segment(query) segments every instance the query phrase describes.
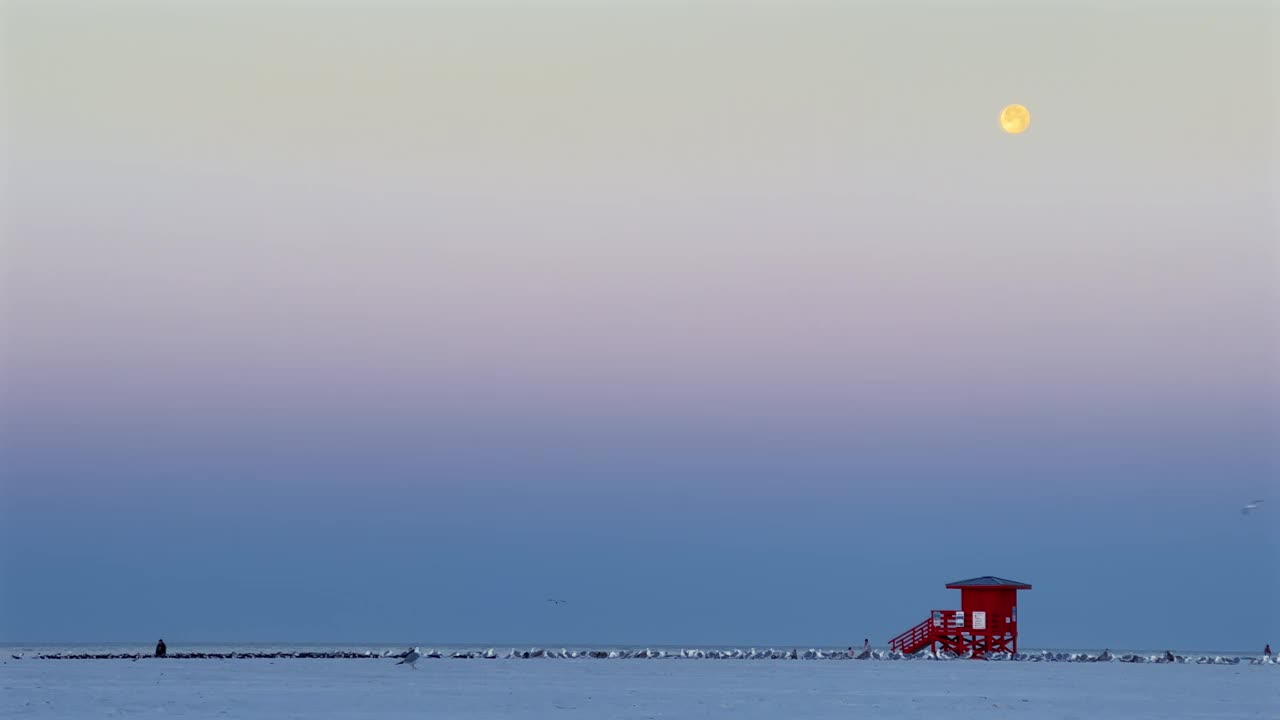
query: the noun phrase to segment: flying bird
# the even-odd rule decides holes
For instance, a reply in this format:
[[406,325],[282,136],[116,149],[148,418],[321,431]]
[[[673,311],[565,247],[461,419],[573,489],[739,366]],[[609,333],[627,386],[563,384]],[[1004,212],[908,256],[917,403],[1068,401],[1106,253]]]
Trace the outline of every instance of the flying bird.
[[402,660],[395,664],[409,664],[412,668],[416,669],[416,663],[419,658],[420,660],[421,655],[417,648],[409,648],[408,652]]
[[567,601],[552,598],[548,598],[547,601],[556,605],[565,604]]
[[1255,510],[1259,508],[1263,501],[1264,500],[1254,500],[1244,506],[1241,510],[1242,514],[1249,514],[1253,510]]

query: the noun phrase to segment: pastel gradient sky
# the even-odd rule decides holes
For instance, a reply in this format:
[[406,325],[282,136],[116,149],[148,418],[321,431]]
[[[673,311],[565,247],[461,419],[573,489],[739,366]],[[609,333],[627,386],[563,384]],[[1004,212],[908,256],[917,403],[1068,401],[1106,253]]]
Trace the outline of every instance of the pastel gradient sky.
[[[3,7],[3,238],[0,247],[0,640],[552,642],[879,644],[957,598],[944,582],[989,573],[1034,583],[1022,600],[1023,646],[1248,649],[1280,641],[1280,254],[1277,249],[1280,107],[1277,9],[1268,2],[1107,2],[868,3],[7,2]],[[1012,101],[1032,110],[1027,134],[1003,135],[996,115]],[[1246,517],[1238,509],[1256,497],[1276,506]]]

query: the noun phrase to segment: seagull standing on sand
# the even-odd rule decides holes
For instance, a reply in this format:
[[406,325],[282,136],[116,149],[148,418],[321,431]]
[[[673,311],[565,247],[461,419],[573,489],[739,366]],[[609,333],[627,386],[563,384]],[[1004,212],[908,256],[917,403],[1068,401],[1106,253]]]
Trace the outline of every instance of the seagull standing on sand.
[[411,668],[416,669],[416,661],[420,659],[421,655],[417,648],[409,648],[409,649],[405,657],[400,662],[396,663],[397,665],[402,664],[409,664]]
[[1241,510],[1242,514],[1249,514],[1253,510],[1255,510],[1259,508],[1263,501],[1264,500],[1254,500],[1244,506]]

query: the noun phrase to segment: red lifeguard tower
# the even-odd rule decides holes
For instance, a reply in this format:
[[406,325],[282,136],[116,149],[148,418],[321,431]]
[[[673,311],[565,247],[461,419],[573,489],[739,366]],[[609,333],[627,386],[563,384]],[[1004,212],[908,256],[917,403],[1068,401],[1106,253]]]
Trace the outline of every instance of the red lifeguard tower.
[[992,576],[981,577],[948,583],[945,588],[961,590],[961,610],[933,610],[930,618],[891,640],[890,648],[906,654],[912,654],[930,646],[936,654],[939,647],[961,656],[972,649],[974,659],[992,652],[1017,652],[1017,590],[1032,590],[1032,585]]

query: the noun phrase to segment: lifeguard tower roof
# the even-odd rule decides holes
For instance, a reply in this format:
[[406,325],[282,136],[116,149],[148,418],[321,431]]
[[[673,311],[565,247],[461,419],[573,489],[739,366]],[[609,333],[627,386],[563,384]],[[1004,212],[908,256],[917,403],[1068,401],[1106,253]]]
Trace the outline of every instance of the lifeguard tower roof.
[[965,580],[955,581],[947,584],[946,589],[975,588],[1000,588],[1033,589],[1030,584],[1023,583],[993,576],[982,576]]

